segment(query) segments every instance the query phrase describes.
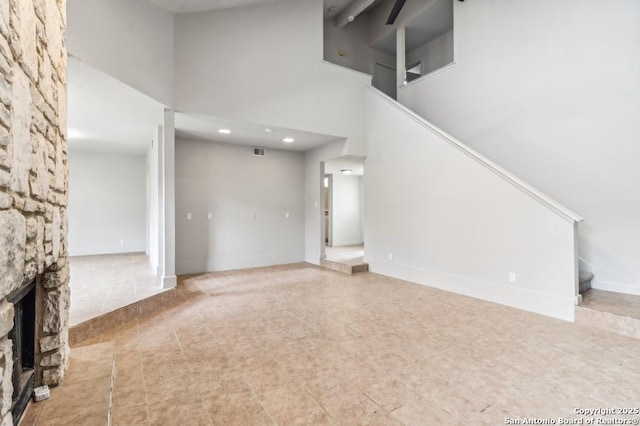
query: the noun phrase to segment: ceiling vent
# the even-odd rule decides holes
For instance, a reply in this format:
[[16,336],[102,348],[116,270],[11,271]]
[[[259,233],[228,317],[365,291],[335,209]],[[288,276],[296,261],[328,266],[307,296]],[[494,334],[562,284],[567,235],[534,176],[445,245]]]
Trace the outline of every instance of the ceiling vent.
[[253,156],[256,157],[265,157],[266,155],[266,148],[262,147],[253,147]]

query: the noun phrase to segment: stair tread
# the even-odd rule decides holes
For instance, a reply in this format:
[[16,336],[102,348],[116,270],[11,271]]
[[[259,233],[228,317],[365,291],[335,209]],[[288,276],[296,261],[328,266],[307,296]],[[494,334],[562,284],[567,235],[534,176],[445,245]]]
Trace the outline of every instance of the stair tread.
[[359,273],[368,271],[368,264],[363,262],[351,262],[345,263],[324,259],[320,261],[320,266],[328,269],[349,274]]
[[594,310],[611,313],[615,315],[634,318],[640,320],[640,296],[636,295],[619,293],[595,289],[591,289],[583,294],[582,307]]
[[625,315],[605,311],[583,306],[577,306],[576,309],[575,323],[585,327],[592,328],[633,338],[640,339],[640,319]]
[[590,281],[594,278],[594,274],[592,272],[584,271],[580,271],[579,274],[579,282],[582,283],[589,281]]

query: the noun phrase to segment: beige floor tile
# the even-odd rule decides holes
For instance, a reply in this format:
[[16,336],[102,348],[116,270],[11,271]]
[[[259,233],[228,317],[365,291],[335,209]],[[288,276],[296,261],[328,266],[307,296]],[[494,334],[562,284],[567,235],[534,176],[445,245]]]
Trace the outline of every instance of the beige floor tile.
[[320,407],[313,397],[302,388],[293,383],[291,383],[276,389],[270,390],[260,396],[261,402],[274,420],[280,425],[305,424],[313,425],[330,424],[328,415],[324,409]]
[[21,420],[21,426],[33,426],[37,424],[38,419],[45,404],[45,402],[43,401],[37,403],[32,401],[29,404]]
[[[178,297],[170,304],[93,340],[115,345],[116,376],[114,394],[114,424],[278,425],[293,424],[379,425],[504,424],[504,417],[570,416],[575,407],[595,408],[637,404],[640,375],[640,341],[369,273],[348,276],[303,264],[179,277]],[[27,417],[32,424],[87,424],[84,418],[97,421],[85,406],[106,402],[99,394],[81,398],[62,387],[45,403],[31,405]],[[92,377],[91,354],[73,358],[87,369],[80,374],[70,372],[65,387]],[[88,265],[102,262],[112,268],[115,259],[105,257],[77,260]],[[128,282],[127,270],[112,276],[111,282]],[[124,259],[133,265],[137,258]]]
[[482,426],[493,426],[503,424],[505,424],[505,419],[509,418],[513,418],[511,414],[504,408],[497,405],[491,405],[480,412],[468,418],[463,424]]
[[113,426],[119,426],[144,425],[148,425],[148,404],[138,404],[136,405],[119,406],[117,405],[113,407]]
[[162,292],[159,282],[149,264],[148,257],[141,253],[125,254],[90,256],[76,256],[70,257],[70,271],[71,303],[69,324],[73,326],[97,317]]
[[151,403],[148,408],[148,415],[149,425],[154,426],[182,426],[186,425],[195,426],[209,426],[213,425],[205,406],[198,398],[194,401],[187,401],[181,400],[169,401],[165,400],[161,402]]
[[422,399],[416,399],[400,407],[392,412],[391,416],[402,424],[408,426],[441,425],[461,425],[464,423],[455,418],[456,417],[434,404],[430,401]]
[[131,375],[127,372],[123,372],[126,376],[116,378],[113,394],[113,406],[117,408],[128,408],[134,406],[146,405],[148,402],[146,394],[146,387],[142,373],[135,375]]
[[202,396],[210,417],[214,424],[219,425],[274,425],[273,421],[250,389],[230,388],[225,391],[211,392]]

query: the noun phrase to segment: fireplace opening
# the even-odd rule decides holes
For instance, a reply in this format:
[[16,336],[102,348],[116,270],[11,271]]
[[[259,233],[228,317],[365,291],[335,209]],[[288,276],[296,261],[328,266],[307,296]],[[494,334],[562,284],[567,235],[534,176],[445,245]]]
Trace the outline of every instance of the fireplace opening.
[[36,312],[36,281],[35,278],[8,296],[8,301],[14,305],[14,327],[9,335],[13,345],[13,367],[12,378],[13,388],[12,415],[14,424],[17,424],[28,403],[34,388],[35,380],[34,368],[35,364],[35,334]]

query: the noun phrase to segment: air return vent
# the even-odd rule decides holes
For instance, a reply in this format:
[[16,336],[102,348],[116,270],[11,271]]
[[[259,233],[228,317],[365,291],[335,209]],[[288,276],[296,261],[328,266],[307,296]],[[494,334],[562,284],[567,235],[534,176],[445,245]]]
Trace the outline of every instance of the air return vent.
[[266,148],[262,147],[253,147],[253,156],[258,157],[265,157],[266,155]]

